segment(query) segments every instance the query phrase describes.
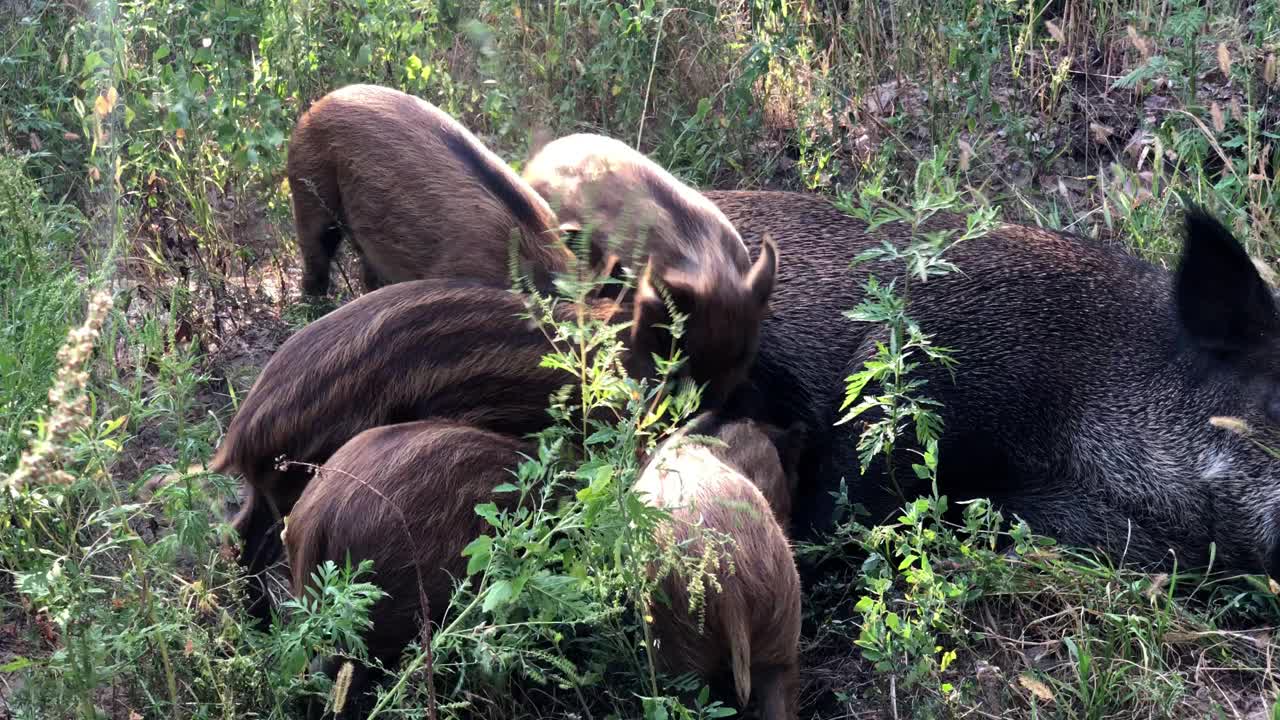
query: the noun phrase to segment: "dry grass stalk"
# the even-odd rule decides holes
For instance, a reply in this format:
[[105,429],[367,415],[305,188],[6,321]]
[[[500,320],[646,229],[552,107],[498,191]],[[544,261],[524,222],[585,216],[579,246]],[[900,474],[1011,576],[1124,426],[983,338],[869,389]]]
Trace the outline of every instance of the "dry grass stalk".
[[70,458],[66,445],[72,434],[86,426],[89,421],[87,396],[85,392],[89,377],[87,366],[112,303],[111,294],[101,290],[90,300],[86,318],[83,324],[69,332],[67,340],[57,355],[59,366],[54,384],[48,394],[51,410],[41,434],[21,457],[18,466],[6,481],[12,492],[34,481],[56,484],[68,484],[75,479],[61,466]]

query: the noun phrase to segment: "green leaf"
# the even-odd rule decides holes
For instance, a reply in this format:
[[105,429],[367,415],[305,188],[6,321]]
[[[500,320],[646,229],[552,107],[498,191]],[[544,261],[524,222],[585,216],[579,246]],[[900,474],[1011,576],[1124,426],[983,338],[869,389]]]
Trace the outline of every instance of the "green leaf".
[[123,415],[119,417],[105,422],[100,433],[100,437],[109,436],[121,427],[127,420],[129,415]]
[[[941,661],[940,668],[942,671],[946,671],[948,667],[956,660],[957,654],[955,650],[950,650],[944,653]],[[949,688],[944,687],[944,689],[949,690]]]
[[473,575],[486,567],[491,556],[492,546],[492,537],[487,535],[481,535],[473,540],[461,553],[463,557],[469,557],[467,572],[468,576]]
[[602,428],[589,436],[585,442],[588,446],[607,443],[615,439],[619,434],[612,428]]
[[886,626],[891,630],[899,633],[902,627],[902,622],[899,616],[895,613],[890,612],[885,615],[884,620]]
[[491,587],[486,595],[482,608],[484,612],[490,612],[500,605],[508,603],[513,595],[513,588],[510,582],[506,580],[500,580]]
[[96,51],[90,51],[85,56],[82,68],[82,73],[86,75],[90,74],[96,69],[105,63],[100,53]]
[[877,373],[874,369],[868,368],[849,376],[846,380],[846,398],[840,409],[848,407],[853,401],[860,397],[864,389],[869,382],[874,379]]
[[645,709],[644,707],[645,720],[669,720],[669,716],[665,704],[656,698],[645,698]]
[[492,526],[497,527],[500,525],[498,514],[498,509],[495,503],[490,502],[478,505],[475,508],[476,514],[482,517]]
[[510,493],[519,491],[519,487],[511,483],[503,483],[493,489],[493,493]]
[[0,672],[8,673],[17,671],[33,665],[33,662],[29,659],[25,657],[19,657],[3,665],[0,665]]
[[423,64],[421,60],[416,54],[412,54],[407,60],[405,66],[406,75],[407,75],[409,79],[414,79],[420,74],[423,67]]

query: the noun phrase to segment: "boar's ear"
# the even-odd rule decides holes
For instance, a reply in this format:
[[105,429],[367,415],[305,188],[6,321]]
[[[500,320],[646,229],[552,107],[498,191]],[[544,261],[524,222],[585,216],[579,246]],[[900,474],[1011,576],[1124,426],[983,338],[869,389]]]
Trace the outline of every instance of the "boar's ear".
[[1245,351],[1255,347],[1280,325],[1273,295],[1243,247],[1218,220],[1194,205],[1187,213],[1185,223],[1186,239],[1176,279],[1176,303],[1181,324],[1198,346],[1208,350],[1231,352]]
[[762,307],[766,304],[771,294],[774,284],[778,261],[776,245],[769,234],[764,236],[760,254],[747,275],[746,282],[756,303]]
[[545,146],[555,139],[554,135],[550,128],[543,124],[536,124],[529,133],[528,145],[524,167],[528,167],[529,163],[541,153]]

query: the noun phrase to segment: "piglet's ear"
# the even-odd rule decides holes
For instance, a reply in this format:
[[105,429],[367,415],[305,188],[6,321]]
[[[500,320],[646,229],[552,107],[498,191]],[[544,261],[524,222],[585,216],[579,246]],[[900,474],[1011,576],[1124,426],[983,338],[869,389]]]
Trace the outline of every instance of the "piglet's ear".
[[776,245],[771,236],[766,234],[763,239],[760,255],[749,271],[746,281],[757,304],[763,306],[767,303],[774,286],[778,262],[778,253]]
[[1272,293],[1243,247],[1218,220],[1201,209],[1193,206],[1187,213],[1185,223],[1186,237],[1175,286],[1177,311],[1181,324],[1195,343],[1203,349],[1226,352],[1242,352],[1256,347],[1280,327],[1280,320]]

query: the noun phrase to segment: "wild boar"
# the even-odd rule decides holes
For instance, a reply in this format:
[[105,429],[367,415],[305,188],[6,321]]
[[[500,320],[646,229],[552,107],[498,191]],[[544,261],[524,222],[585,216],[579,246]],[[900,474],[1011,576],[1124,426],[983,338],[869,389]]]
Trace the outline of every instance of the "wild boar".
[[660,451],[677,452],[676,443],[701,442],[700,438],[709,438],[704,444],[712,455],[753,482],[765,498],[784,533],[790,533],[792,498],[799,485],[798,465],[808,429],[798,422],[785,429],[740,417],[729,417],[717,411],[706,411],[692,419],[660,447]]
[[[291,510],[315,468],[360,431],[383,425],[427,418],[450,419],[512,436],[539,431],[550,425],[549,397],[576,379],[562,370],[540,366],[541,358],[553,348],[542,328],[521,317],[527,300],[507,290],[461,282],[419,281],[396,284],[360,297],[305,327],[286,341],[265,366],[229,426],[210,467],[215,472],[243,475],[248,497],[232,523],[242,540],[241,561],[252,575],[259,573],[280,555],[273,526]],[[264,593],[250,583],[250,609],[261,619],[269,610]],[[556,307],[557,317],[567,320],[578,309],[564,302]],[[613,305],[602,303],[584,310],[608,316]]]
[[[918,368],[927,395],[941,403],[945,427],[940,448],[939,489],[954,499],[987,497],[1037,530],[1069,544],[1096,547],[1137,566],[1205,567],[1213,543],[1219,570],[1280,574],[1280,462],[1264,448],[1280,430],[1280,317],[1275,297],[1240,244],[1223,225],[1196,208],[1186,215],[1182,255],[1175,273],[1083,237],[1006,223],[985,236],[957,245],[947,255],[960,271],[912,285],[909,313],[937,345],[955,351],[954,375],[927,363]],[[853,501],[866,505],[874,522],[895,511],[902,499],[887,489],[882,466],[860,477],[856,453],[857,423],[834,427],[845,378],[873,354],[878,329],[841,320],[840,313],[859,303],[868,273],[890,278],[901,269],[873,263],[848,273],[848,260],[884,239],[906,242],[907,230],[895,223],[874,231],[816,196],[771,192],[709,192],[751,246],[769,232],[793,261],[780,273],[750,382],[729,403],[739,411],[777,425],[801,418],[812,431],[804,461],[795,517],[797,538],[831,527],[831,492],[846,478]],[[939,215],[926,229],[962,228],[963,218]],[[1248,437],[1223,429],[1241,425],[1210,419],[1224,416],[1243,419]],[[907,497],[928,490],[908,485]]]
[[586,231],[590,234],[592,266],[606,274],[619,262],[640,278],[634,299],[632,375],[641,377],[654,375],[653,353],[667,355],[672,350],[670,333],[662,327],[671,321],[656,284],[666,288],[677,310],[690,316],[682,340],[690,377],[707,385],[703,399],[707,408],[715,405],[745,379],[756,349],[759,324],[766,313],[778,262],[776,247],[767,241],[753,266],[736,228],[715,205],[650,159],[616,139],[590,134],[572,134],[549,143],[533,154],[522,177],[551,204],[565,232]]
[[350,85],[332,92],[315,102],[297,123],[288,148],[287,169],[297,238],[304,265],[303,291],[317,297],[328,291],[330,267],[344,233],[349,235],[362,262],[367,292],[385,284],[421,279],[467,279],[509,287],[513,231],[517,233],[519,255],[538,288],[549,290],[552,273],[565,271],[573,257],[559,238],[554,212],[509,167],[454,118],[428,102],[393,89],[370,85]]
[[[654,535],[660,544],[687,556],[699,557],[716,543],[707,543],[707,529],[727,537],[729,544],[714,568],[715,580],[702,579],[704,592],[690,591],[691,578],[679,570],[671,571],[659,580],[665,603],[655,599],[650,606],[657,656],[665,668],[676,673],[693,671],[719,687],[726,675],[730,678],[740,707],[754,694],[764,720],[780,720],[797,717],[798,651],[801,618],[800,582],[787,538],[763,489],[776,496],[788,497],[786,482],[776,453],[768,467],[753,467],[750,478],[723,461],[709,445],[687,441],[679,434],[660,448],[633,488],[652,505],[670,510],[671,518]],[[736,426],[733,433],[740,441],[753,432],[751,442],[770,445],[769,437],[755,428]],[[731,456],[742,446],[732,445],[722,451]],[[702,607],[692,607],[691,597],[701,596]]]
[[[517,494],[492,492],[501,484],[514,481],[512,472],[533,448],[521,439],[454,422],[430,420],[367,429],[347,442],[319,469],[288,517],[286,544],[295,595],[302,596],[325,560],[354,567],[363,560],[373,560],[372,582],[387,594],[370,609],[371,628],[363,635],[370,658],[393,668],[424,620],[439,624],[449,604],[456,582],[465,578],[467,559],[460,554],[469,543],[491,528],[474,510],[477,505],[490,502],[506,508],[515,506]],[[343,717],[360,717],[365,695],[382,676],[371,668],[360,668],[348,692]],[[324,670],[334,675],[343,661],[331,658]]]

